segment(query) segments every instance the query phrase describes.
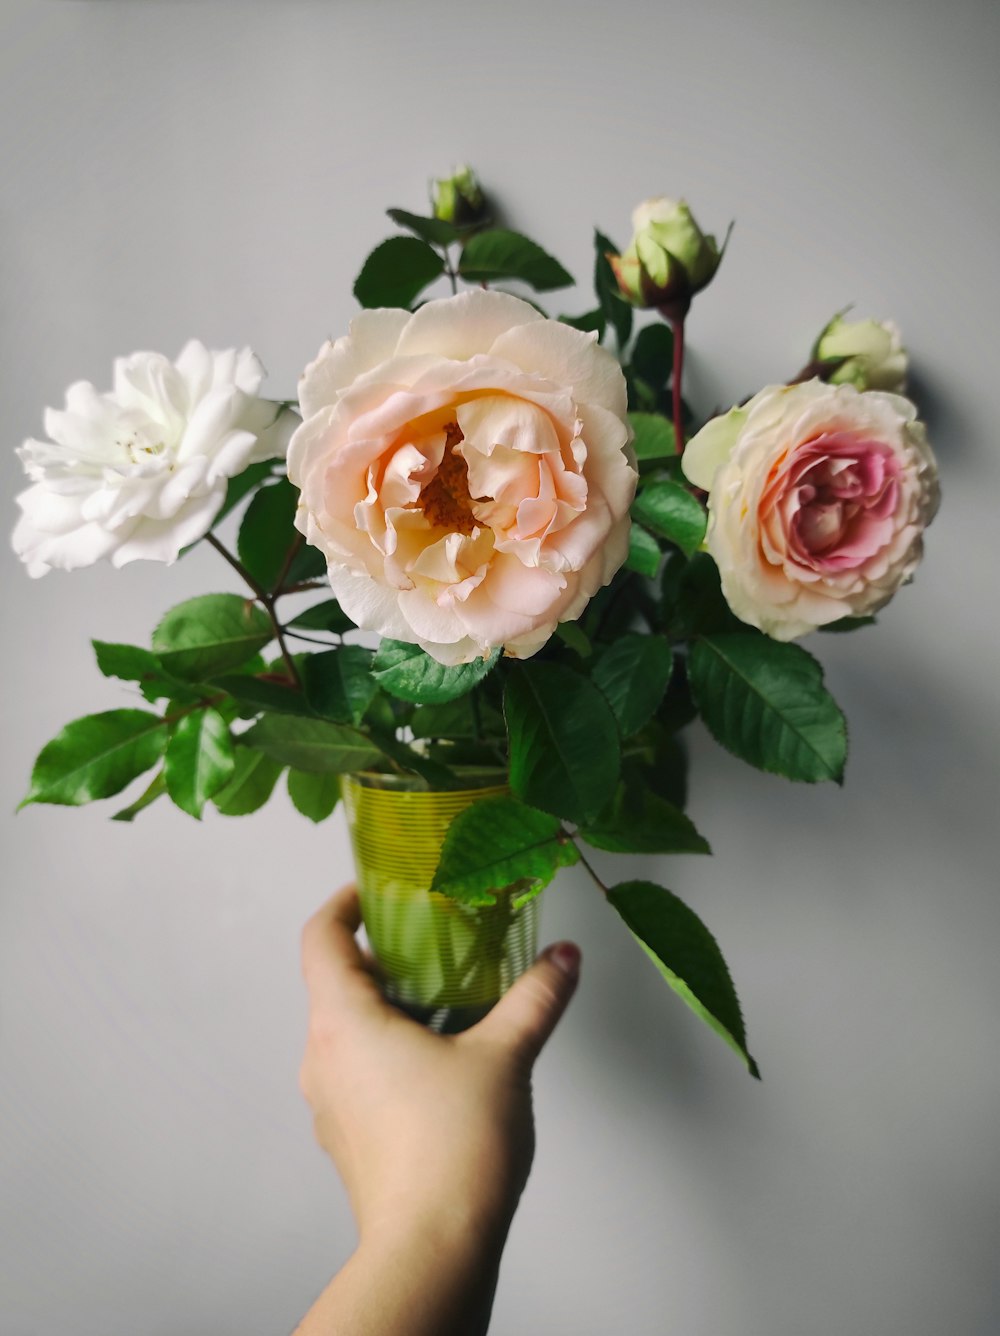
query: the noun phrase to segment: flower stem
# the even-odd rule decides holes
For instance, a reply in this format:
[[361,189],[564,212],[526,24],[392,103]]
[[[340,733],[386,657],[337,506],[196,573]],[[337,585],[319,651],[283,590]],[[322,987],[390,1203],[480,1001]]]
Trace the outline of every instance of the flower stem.
[[673,336],[672,404],[677,456],[682,454],[685,443],[683,420],[682,389],[684,358],[684,337],[685,319],[682,315],[670,320]]
[[597,886],[606,896],[609,889],[597,873],[584,854],[577,839],[564,830],[562,833],[573,843],[577,851],[581,863]]
[[206,536],[207,540],[243,579],[263,606],[272,624],[275,638],[279,647],[289,680],[299,689],[302,685],[300,677],[285,640],[282,626],[276,614],[274,605],[277,594],[269,594],[247,569],[220,541],[213,532],[209,532]]

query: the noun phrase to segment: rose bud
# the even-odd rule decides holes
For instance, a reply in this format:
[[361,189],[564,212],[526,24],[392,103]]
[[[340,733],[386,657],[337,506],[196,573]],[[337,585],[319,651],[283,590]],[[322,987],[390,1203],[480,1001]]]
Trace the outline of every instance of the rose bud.
[[659,197],[645,201],[636,208],[632,217],[634,233],[630,246],[622,255],[608,255],[622,294],[634,306],[659,308],[666,316],[681,316],[685,314],[694,295],[710,283],[721,261],[726,243],[720,248],[713,236],[702,233],[685,202]]
[[485,198],[475,173],[468,165],[460,165],[453,173],[451,177],[433,180],[431,190],[433,214],[436,219],[461,227],[473,226],[486,220],[487,214]]
[[877,389],[892,393],[901,393],[905,390],[908,359],[901,342],[900,330],[892,321],[845,321],[841,314],[836,314],[817,338],[812,354],[813,361],[823,378],[834,384],[851,384],[860,390]]

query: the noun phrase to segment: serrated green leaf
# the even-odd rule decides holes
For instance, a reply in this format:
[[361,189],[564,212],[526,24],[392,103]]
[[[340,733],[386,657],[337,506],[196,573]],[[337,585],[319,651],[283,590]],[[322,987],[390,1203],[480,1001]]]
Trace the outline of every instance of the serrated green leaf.
[[315,823],[321,822],[330,816],[340,797],[340,775],[336,773],[311,773],[289,768],[287,779],[288,792],[295,809]]
[[228,783],[213,796],[213,804],[222,815],[229,816],[247,815],[260,809],[269,799],[284,766],[261,752],[237,745],[235,749],[235,761],[233,774]]
[[389,217],[400,226],[410,231],[424,241],[432,245],[445,247],[468,235],[470,230],[437,218],[414,214],[403,209],[391,208],[386,211]]
[[718,1034],[744,1059],[751,1075],[759,1079],[759,1068],[746,1048],[746,1032],[738,1000],[727,965],[713,936],[694,912],[668,890],[646,881],[632,881],[610,887],[607,898],[674,991]]
[[699,635],[733,631],[746,632],[746,624],[739,621],[732,612],[722,592],[719,571],[713,558],[706,552],[697,552],[688,560],[680,552],[674,552],[669,557],[662,576],[662,602],[663,614],[673,639],[692,639]]
[[695,552],[703,541],[707,525],[707,515],[703,506],[685,486],[668,480],[658,480],[642,488],[633,502],[632,512],[636,519],[657,534],[680,547],[687,555]]
[[744,634],[721,634],[697,640],[690,653],[688,671],[692,693],[708,729],[721,744],[754,767],[803,782],[842,781],[847,745],[845,718],[824,686],[821,666],[801,647],[748,632]]
[[378,684],[391,695],[413,703],[440,704],[463,695],[485,677],[497,663],[500,651],[495,648],[487,659],[478,658],[471,663],[450,667],[439,663],[417,645],[383,638],[376,655],[372,672]]
[[559,867],[577,862],[579,856],[573,844],[563,834],[560,819],[508,797],[496,797],[478,801],[458,814],[448,828],[431,889],[470,905],[488,905],[496,903],[496,892],[524,879],[534,882],[536,891],[549,884]]
[[579,834],[588,844],[604,850],[623,853],[710,854],[710,848],[686,814],[664,798],[647,789],[620,785],[613,803],[594,821],[579,830]]
[[631,335],[633,320],[633,308],[621,295],[616,278],[607,257],[607,253],[618,254],[618,249],[608,237],[595,229],[594,237],[595,253],[594,285],[599,304],[607,320],[615,328],[619,354],[625,348]]
[[112,796],[159,761],[167,741],[166,725],[159,716],[141,710],[119,709],[82,717],[68,724],[40,752],[34,764],[28,793],[19,807],[34,803],[77,805]]
[[382,751],[360,730],[348,725],[332,723],[325,720],[299,718],[289,715],[266,714],[239,739],[247,747],[262,751],[274,760],[311,773],[342,773],[369,768],[382,760]]
[[327,599],[303,611],[286,624],[291,628],[306,630],[320,630],[340,635],[354,629],[355,625],[343,611],[336,599]]
[[555,630],[555,635],[582,658],[587,659],[593,655],[593,648],[589,638],[578,623],[574,621],[558,623]]
[[368,255],[354,285],[354,295],[361,305],[366,308],[395,307],[407,308],[425,288],[444,272],[443,258],[424,241],[414,237],[392,237],[379,245]]
[[[315,717],[315,713],[302,690],[288,685],[286,678],[280,681],[244,674],[231,674],[213,679],[211,685],[229,694],[237,704],[243,717],[249,717],[262,711],[308,717]],[[303,656],[298,663],[308,662],[308,656]]]
[[238,532],[237,549],[239,559],[253,577],[265,590],[273,591],[285,569],[291,547],[300,543],[302,537],[295,528],[294,521],[299,496],[298,489],[285,477],[259,489],[248,506]]
[[215,709],[208,708],[192,712],[178,721],[167,746],[164,762],[164,774],[167,790],[174,804],[200,820],[205,803],[223,788],[233,775],[235,764],[233,743],[227,723]]
[[649,578],[655,578],[658,573],[663,554],[655,537],[633,520],[629,533],[629,553],[625,563],[625,567]]
[[379,686],[372,673],[373,653],[359,645],[343,645],[337,648],[308,655],[303,661],[303,679],[306,697],[315,712],[325,718],[344,723],[360,723],[379,690]]
[[192,703],[198,699],[198,694],[191,686],[172,677],[165,670],[157,657],[149,650],[137,646],[94,640],[92,644],[99,669],[103,675],[137,683],[146,699],[152,702],[166,697],[185,703]]
[[633,372],[655,391],[661,390],[672,376],[673,335],[669,326],[663,322],[647,324],[637,335],[630,359],[630,366]]
[[649,412],[629,412],[627,416],[634,433],[633,448],[640,463],[648,463],[676,457],[676,439],[673,425],[661,414]]
[[209,594],[190,599],[169,610],[153,633],[153,648],[168,673],[187,680],[201,680],[219,675],[246,662],[272,639],[273,631],[270,620],[264,611],[236,594]]
[[112,815],[111,820],[122,822],[131,823],[137,815],[166,793],[166,784],[163,771],[160,770],[139,797],[125,808],[120,810]]
[[560,664],[531,661],[510,671],[503,699],[510,749],[510,782],[513,792],[526,803],[550,813],[580,823],[596,817],[615,792],[620,766],[619,726],[605,696],[589,680]]
[[[470,697],[466,696],[440,705],[425,705],[417,707],[411,716],[410,725],[414,738],[474,738],[478,729]],[[479,728],[485,737],[504,738],[504,725],[502,717],[487,703],[481,701],[479,709]]]
[[602,651],[592,671],[592,679],[602,692],[611,706],[623,737],[628,737],[639,730],[654,714],[663,698],[672,673],[673,657],[669,643],[661,636],[636,634],[624,635]]
[[518,233],[504,229],[493,228],[476,233],[464,246],[460,260],[459,273],[466,281],[477,282],[510,279],[521,280],[540,293],[572,285],[574,281],[572,277],[557,260],[528,238]]

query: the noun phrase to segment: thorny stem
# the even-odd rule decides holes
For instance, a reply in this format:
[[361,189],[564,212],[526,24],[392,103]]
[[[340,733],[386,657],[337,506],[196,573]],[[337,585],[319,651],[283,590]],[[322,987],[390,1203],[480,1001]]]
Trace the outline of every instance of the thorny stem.
[[214,533],[210,532],[205,536],[209,542],[237,572],[253,592],[257,600],[261,602],[271,622],[289,680],[299,689],[302,685],[301,680],[284,637],[284,630],[277,616],[274,605],[279,593],[272,594],[265,590],[246,568],[219,540]]

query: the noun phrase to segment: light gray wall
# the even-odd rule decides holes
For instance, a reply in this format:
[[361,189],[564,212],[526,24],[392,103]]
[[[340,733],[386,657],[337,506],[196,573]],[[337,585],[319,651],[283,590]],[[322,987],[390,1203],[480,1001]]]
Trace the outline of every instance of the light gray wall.
[[[4,6],[0,69],[3,494],[21,487],[13,449],[75,378],[107,384],[112,356],[144,346],[174,353],[188,336],[256,348],[283,394],[325,336],[344,330],[360,258],[386,232],[385,205],[421,206],[426,176],[466,157],[503,198],[511,218],[586,277],[592,223],[625,239],[631,205],[650,193],[685,193],[708,225],[738,224],[721,276],[692,317],[692,392],[704,411],[795,370],[817,328],[844,303],[903,324],[943,470],[945,501],[919,575],[871,632],[814,639],[853,730],[845,790],[798,788],[754,774],[696,735],[692,812],[717,855],[649,866],[713,925],[735,973],[765,1081],[759,1087],[671,995],[580,876],[565,874],[545,898],[545,934],[577,937],[586,952],[583,987],[538,1074],[539,1157],[505,1259],[493,1331],[595,1336],[985,1336],[1000,1329],[996,1289],[1000,1098],[998,1070],[997,703],[998,290],[997,13],[988,0],[790,0],[591,4],[382,0],[308,5],[49,3]],[[342,818],[314,829],[280,796],[253,820],[194,823],[164,804],[123,828],[99,810],[32,809],[3,819],[5,877],[0,903],[0,1327],[3,1336],[267,1336],[290,1329],[353,1243],[344,1193],[316,1148],[296,1085],[304,1012],[297,957],[299,925],[350,869]],[[177,567],[99,568],[31,583],[9,553],[3,557],[2,811],[13,812],[37,749],[71,717],[124,702],[93,666],[88,637],[142,641],[163,609],[193,592],[234,587],[213,553],[197,551]]]

